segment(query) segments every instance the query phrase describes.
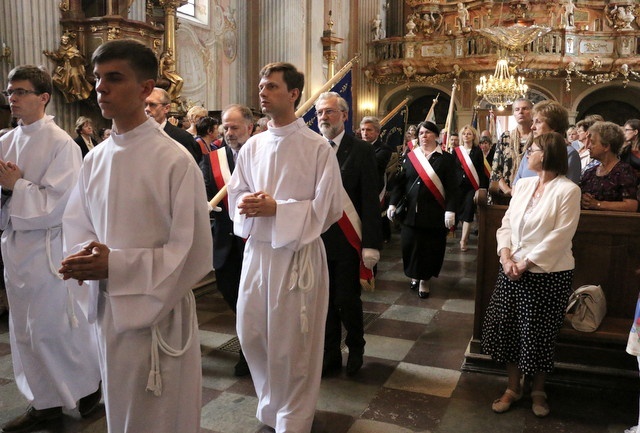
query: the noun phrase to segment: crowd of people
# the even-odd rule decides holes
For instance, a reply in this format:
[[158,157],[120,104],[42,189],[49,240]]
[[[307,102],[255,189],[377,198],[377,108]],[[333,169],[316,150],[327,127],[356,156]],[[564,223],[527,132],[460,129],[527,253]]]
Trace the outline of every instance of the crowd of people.
[[572,286],[574,261],[570,245],[582,210],[637,212],[640,165],[639,120],[631,118],[623,127],[591,115],[570,127],[568,111],[557,102],[519,99],[512,104],[516,127],[498,139],[468,124],[442,142],[439,126],[429,120],[407,128],[407,140],[399,150],[382,140],[380,119],[368,115],[360,121],[357,136],[345,129],[350,107],[338,93],[325,92],[315,102],[319,135],[295,114],[304,86],[304,75],[289,63],[268,63],[259,74],[260,120],[245,105],[229,104],[217,119],[199,105],[188,110],[185,124],[170,116],[171,95],[156,85],[158,62],[153,51],[134,41],[116,40],[97,47],[92,59],[98,107],[112,126],[95,137],[93,120],[82,115],[75,124],[75,141],[44,113],[53,91],[49,73],[34,66],[17,66],[8,76],[7,96],[18,126],[0,138],[0,169],[2,252],[10,311],[11,348],[16,384],[31,404],[25,413],[1,427],[5,432],[28,431],[61,417],[65,407],[88,417],[104,397],[109,432],[199,432],[202,374],[192,287],[214,268],[222,297],[234,312],[241,349],[233,374],[252,378],[258,400],[257,418],[278,433],[310,432],[322,377],[342,371],[341,330],[346,330],[346,375],[355,376],[362,367],[365,345],[361,292],[375,285],[376,265],[395,225],[399,225],[403,265],[409,288],[421,299],[429,298],[432,278],[438,278],[445,257],[447,236],[460,227],[460,252],[467,252],[476,212],[474,198],[480,188],[488,189],[494,202],[509,204],[497,235],[500,272],[483,324],[482,349],[507,368],[508,387],[491,406],[496,413],[505,412],[529,390],[534,414],[544,418],[550,411],[544,386],[547,374],[553,370],[554,348]]

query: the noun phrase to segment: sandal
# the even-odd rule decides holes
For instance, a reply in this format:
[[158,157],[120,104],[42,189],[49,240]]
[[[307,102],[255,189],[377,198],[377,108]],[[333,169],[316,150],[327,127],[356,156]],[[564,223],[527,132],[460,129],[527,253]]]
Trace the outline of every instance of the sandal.
[[538,417],[545,417],[549,414],[550,410],[549,406],[546,401],[547,397],[546,393],[542,391],[535,391],[531,392],[532,399],[535,397],[540,397],[544,398],[543,404],[538,404],[533,402],[532,406],[532,410],[534,414]]
[[[509,410],[512,404],[518,401],[522,398],[522,393],[517,393],[511,389],[507,388],[501,398],[495,400],[492,405],[492,410],[496,413],[503,413]],[[510,398],[508,402],[501,401],[504,396],[509,396]]]

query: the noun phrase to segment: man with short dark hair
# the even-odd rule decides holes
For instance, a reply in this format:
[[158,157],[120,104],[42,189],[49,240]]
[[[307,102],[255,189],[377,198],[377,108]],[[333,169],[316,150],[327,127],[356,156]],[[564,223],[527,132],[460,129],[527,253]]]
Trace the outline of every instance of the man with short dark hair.
[[62,417],[62,407],[74,408],[77,400],[81,416],[87,416],[96,408],[100,399],[98,354],[93,329],[55,270],[62,255],[62,215],[71,191],[77,180],[82,158],[80,149],[70,136],[53,122],[53,117],[44,113],[52,93],[51,77],[47,72],[35,66],[18,66],[9,72],[7,94],[13,115],[21,121],[18,126],[0,138],[0,181],[2,204],[0,211],[0,227],[2,231],[2,251],[7,292],[10,306],[10,341],[15,380],[19,390],[31,403],[26,413],[1,426],[4,433],[30,430],[46,422]]
[[163,130],[173,139],[185,147],[194,158],[198,164],[202,158],[202,152],[199,145],[195,141],[194,137],[185,130],[172,124],[167,119],[171,103],[171,98],[167,91],[161,88],[155,87],[152,92],[147,98],[145,102],[145,112],[148,116],[153,118],[161,125]]
[[308,128],[303,119],[297,117],[295,111],[304,86],[304,75],[289,63],[273,63],[265,66],[260,73],[259,94],[262,111],[271,117],[268,130],[251,137],[240,151],[235,169],[229,183],[229,205],[236,235],[248,239],[245,248],[237,309],[237,329],[241,345],[249,365],[258,400],[257,418],[274,429],[276,433],[310,433],[320,386],[329,281],[326,255],[320,235],[342,216],[342,186],[338,163],[331,147],[326,140]]
[[196,141],[200,147],[203,156],[202,157],[201,163],[207,159],[206,155],[216,148],[212,143],[218,138],[218,129],[219,121],[215,118],[205,116],[198,120],[195,126],[196,133],[195,138]]
[[96,82],[97,101],[104,118],[113,120],[113,131],[110,137],[88,154],[84,161],[77,184],[71,195],[63,219],[66,252],[73,253],[63,260],[60,270],[65,280],[72,279],[83,285],[68,284],[83,295],[84,306],[90,319],[96,322],[108,428],[110,432],[199,433],[200,427],[202,381],[201,357],[193,286],[211,271],[212,246],[205,188],[201,170],[184,148],[162,131],[157,122],[145,115],[145,101],[153,91],[159,62],[151,49],[133,40],[120,39],[101,44],[95,51],[92,60]]

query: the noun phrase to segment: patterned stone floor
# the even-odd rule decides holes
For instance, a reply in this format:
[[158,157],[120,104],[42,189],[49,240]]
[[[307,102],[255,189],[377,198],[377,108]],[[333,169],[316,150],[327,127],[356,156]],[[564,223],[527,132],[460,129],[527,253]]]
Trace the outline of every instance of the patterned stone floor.
[[[356,377],[348,378],[344,373],[323,379],[320,398],[312,433],[481,433],[535,433],[542,432],[621,433],[636,422],[639,400],[635,393],[604,389],[549,386],[548,391],[552,413],[545,419],[538,419],[530,411],[530,398],[525,398],[508,413],[497,415],[490,410],[491,403],[506,387],[506,377],[464,372],[460,369],[472,331],[476,259],[475,236],[471,241],[470,250],[465,253],[459,251],[457,239],[449,239],[446,259],[441,275],[432,285],[432,296],[421,301],[414,292],[409,291],[407,278],[403,275],[397,233],[393,238],[386,247],[380,264],[376,291],[362,294],[367,317],[365,365]],[[274,431],[258,423],[254,416],[257,402],[250,378],[236,379],[231,373],[237,356],[233,351],[235,346],[234,316],[216,291],[198,298],[198,311],[203,359],[203,394],[202,433],[265,433]],[[11,364],[6,314],[0,317],[0,424],[22,412],[28,403],[16,389]],[[63,421],[37,431],[68,433],[105,433],[104,409],[87,420],[82,420],[76,411],[67,411]]]

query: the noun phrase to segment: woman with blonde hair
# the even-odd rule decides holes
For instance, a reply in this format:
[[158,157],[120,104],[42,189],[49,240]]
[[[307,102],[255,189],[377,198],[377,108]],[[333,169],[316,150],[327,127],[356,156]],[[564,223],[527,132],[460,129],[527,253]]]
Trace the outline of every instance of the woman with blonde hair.
[[208,115],[207,111],[204,107],[200,106],[194,106],[187,111],[186,119],[191,125],[186,129],[191,135],[195,137],[198,135],[196,129],[196,125],[199,120]]
[[75,126],[75,130],[78,135],[74,140],[79,146],[81,150],[83,159],[89,151],[98,144],[97,140],[94,137],[94,132],[93,123],[91,119],[84,116],[80,116],[76,121]]
[[475,212],[474,196],[476,191],[480,188],[488,188],[489,181],[488,174],[485,170],[484,157],[483,153],[479,146],[479,135],[477,130],[470,125],[465,125],[459,130],[460,145],[453,148],[451,152],[455,156],[456,166],[456,173],[459,191],[456,212],[459,221],[462,221],[462,233],[460,243],[460,250],[465,253],[468,249],[468,241]]

